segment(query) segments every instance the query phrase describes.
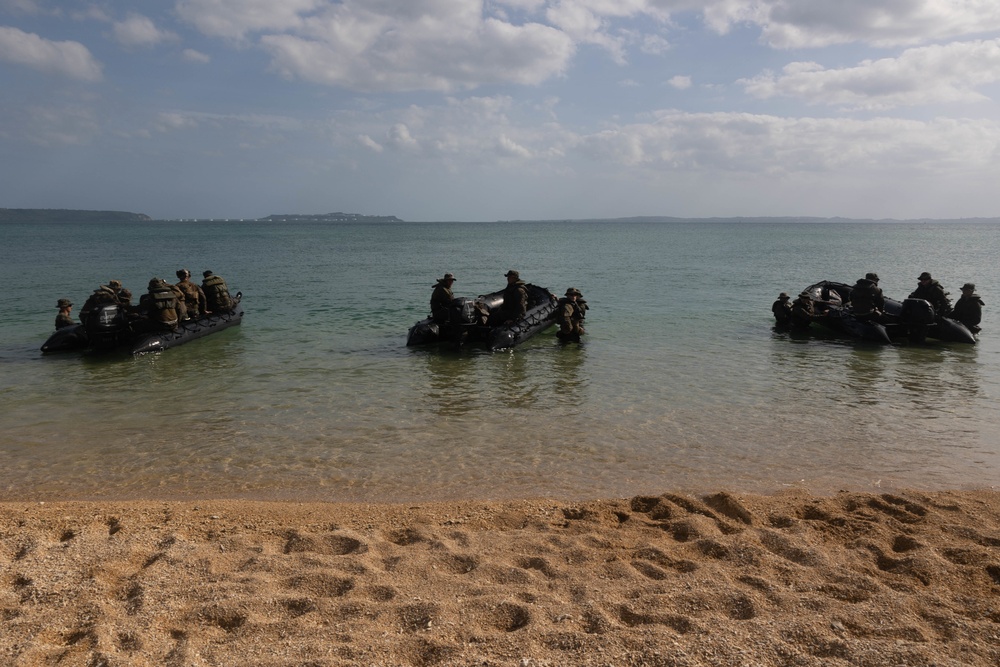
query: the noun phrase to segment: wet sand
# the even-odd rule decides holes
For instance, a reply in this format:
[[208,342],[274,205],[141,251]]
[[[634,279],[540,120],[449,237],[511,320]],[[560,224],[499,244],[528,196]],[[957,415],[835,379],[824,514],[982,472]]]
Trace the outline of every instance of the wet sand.
[[113,666],[570,665],[1000,665],[1000,491],[856,493],[816,496],[797,491],[776,496],[671,494],[579,503],[546,500],[369,505],[244,502],[112,502],[0,503],[0,664],[30,667],[46,665]]

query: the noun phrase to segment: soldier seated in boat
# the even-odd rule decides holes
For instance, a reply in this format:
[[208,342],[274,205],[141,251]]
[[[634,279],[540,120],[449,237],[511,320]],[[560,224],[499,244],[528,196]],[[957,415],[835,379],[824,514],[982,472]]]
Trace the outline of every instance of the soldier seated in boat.
[[101,306],[107,304],[119,304],[119,298],[115,290],[109,285],[99,285],[84,303],[80,313],[80,319],[82,323],[86,324],[90,316]]
[[519,272],[515,270],[510,270],[505,274],[507,285],[503,291],[503,303],[489,315],[489,325],[496,326],[511,323],[524,317],[527,311],[528,297],[526,283],[520,280]]
[[865,277],[857,280],[851,292],[850,299],[853,313],[856,318],[863,321],[873,320],[877,322],[881,321],[884,309],[885,300],[882,291],[878,286],[879,276],[875,273],[867,273]]
[[123,287],[122,281],[117,280],[110,280],[108,286],[113,292],[118,303],[127,308],[131,305],[132,295],[131,291]]
[[934,280],[929,272],[922,272],[918,278],[918,287],[908,297],[926,300],[932,305],[937,316],[948,316],[951,311],[951,304],[946,292],[937,280]]
[[202,288],[206,298],[206,304],[208,312],[217,313],[232,310],[235,305],[234,301],[230,295],[225,281],[222,277],[215,274],[210,270],[204,270],[203,277]]
[[174,330],[179,323],[177,291],[163,279],[154,277],[149,281],[147,293],[142,295],[139,303],[140,311],[143,316],[143,321],[137,328],[144,330],[167,329]]
[[193,319],[197,319],[207,314],[207,305],[206,296],[202,288],[190,280],[191,272],[185,268],[176,271],[176,275],[180,280],[174,286],[179,293],[184,304],[184,310],[188,318]]

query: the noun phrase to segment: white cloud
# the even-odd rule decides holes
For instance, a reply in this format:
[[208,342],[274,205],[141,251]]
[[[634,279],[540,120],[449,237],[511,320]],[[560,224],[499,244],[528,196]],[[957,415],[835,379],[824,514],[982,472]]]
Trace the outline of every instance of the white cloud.
[[[749,23],[761,26],[763,42],[778,48],[812,48],[854,42],[863,42],[884,47],[925,43],[1000,30],[1000,4],[992,0],[818,0],[707,0],[702,9],[706,23],[719,33],[725,33],[735,25]],[[696,8],[693,3],[682,0],[650,0],[661,7],[677,10]]]
[[183,59],[190,62],[201,64],[206,64],[211,61],[211,57],[208,55],[193,49],[188,48],[183,50],[182,55]]
[[377,153],[380,153],[384,150],[382,146],[375,141],[367,135],[363,134],[358,136],[358,140],[362,146],[364,146]]
[[747,92],[761,99],[781,96],[798,98],[812,104],[827,104],[873,109],[882,109],[901,106],[980,101],[986,99],[984,95],[976,91],[976,87],[1000,81],[1000,39],[914,48],[903,51],[898,57],[864,61],[854,68],[826,69],[814,63],[798,62],[787,65],[780,75],[765,73],[751,79],[740,80]]
[[505,135],[501,135],[497,141],[497,153],[503,156],[521,158],[531,158],[531,153],[528,149],[514,141]]
[[174,32],[159,30],[150,18],[136,14],[131,14],[123,21],[115,22],[112,27],[116,40],[121,44],[128,47],[149,47],[167,41],[177,40],[178,36]]
[[325,0],[177,0],[176,9],[179,16],[193,25],[205,35],[240,40],[244,39],[249,33],[281,31],[299,28],[303,23],[303,16],[330,3]]
[[684,90],[690,88],[692,85],[692,80],[690,76],[680,75],[675,75],[668,80],[669,85],[679,90]]
[[666,111],[658,113],[653,121],[616,127],[580,138],[577,148],[592,159],[646,170],[689,172],[733,172],[783,174],[804,173],[829,173],[859,170],[889,174],[911,172],[933,173],[949,169],[992,168],[1000,145],[1000,126],[996,122],[942,119],[926,122],[886,118],[863,120],[812,118],[788,118],[740,113],[689,113]]
[[[574,52],[572,41],[561,31],[536,23],[514,25],[467,10],[475,4],[459,0],[423,0],[405,4],[407,11],[393,14],[374,14],[356,0],[347,0],[341,5],[334,5],[322,14],[305,19],[298,34],[267,35],[260,42],[274,57],[274,67],[286,77],[366,91],[430,90],[447,92],[458,89],[471,89],[486,83],[538,84],[565,71]],[[435,13],[420,13],[426,9],[433,9]]]
[[75,41],[51,41],[32,33],[28,33],[16,28],[0,26],[0,60],[23,65],[42,71],[58,74],[82,81],[94,82],[102,80],[101,66],[85,46]]

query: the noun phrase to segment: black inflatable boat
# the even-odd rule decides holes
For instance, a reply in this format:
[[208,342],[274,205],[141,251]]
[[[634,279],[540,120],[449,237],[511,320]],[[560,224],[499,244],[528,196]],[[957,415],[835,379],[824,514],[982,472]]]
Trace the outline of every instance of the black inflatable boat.
[[448,323],[438,323],[429,318],[417,322],[408,331],[406,346],[416,346],[437,343],[446,343],[457,347],[467,343],[484,343],[489,350],[499,350],[513,348],[556,323],[558,300],[548,289],[527,283],[528,305],[525,316],[508,324],[493,326],[482,323],[482,315],[493,311],[503,303],[503,291],[498,291],[472,299],[461,297],[453,299]]
[[233,299],[234,305],[232,309],[213,313],[204,317],[180,322],[175,329],[161,329],[144,321],[130,318],[125,308],[118,304],[104,304],[97,308],[86,324],[80,324],[59,329],[48,338],[41,348],[42,353],[69,352],[73,351],[100,352],[123,350],[135,355],[164,350],[240,324],[244,313],[241,304],[242,293],[238,292]]
[[936,315],[932,305],[924,299],[908,298],[902,301],[885,297],[884,315],[878,321],[856,318],[850,304],[850,297],[854,286],[832,281],[821,281],[806,288],[813,301],[816,314],[813,321],[825,327],[848,336],[871,342],[889,343],[907,340],[914,343],[921,343],[930,338],[938,341],[974,344],[976,339],[973,333],[959,321],[946,317]]

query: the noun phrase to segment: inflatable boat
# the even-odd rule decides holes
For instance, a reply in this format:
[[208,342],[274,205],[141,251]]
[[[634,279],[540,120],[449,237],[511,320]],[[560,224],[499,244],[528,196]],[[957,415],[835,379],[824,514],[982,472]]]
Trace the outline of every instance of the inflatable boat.
[[929,338],[944,342],[975,344],[976,339],[973,333],[959,321],[946,317],[936,315],[932,305],[924,299],[908,298],[902,301],[885,297],[884,313],[880,320],[860,319],[855,316],[850,304],[850,297],[853,287],[848,284],[830,281],[821,281],[806,288],[813,301],[816,314],[813,321],[825,327],[854,338],[877,343],[890,343],[905,340],[915,343],[922,343]]
[[471,299],[462,297],[454,298],[451,305],[450,320],[446,323],[439,323],[430,318],[419,321],[408,330],[406,346],[416,346],[437,343],[446,343],[458,347],[468,342],[485,344],[487,348],[494,351],[513,348],[540,332],[556,324],[558,300],[548,289],[527,283],[528,302],[527,311],[523,317],[510,323],[494,326],[483,323],[483,316],[491,313],[503,303],[503,291],[498,291]]
[[118,304],[104,304],[98,307],[86,323],[57,329],[40,348],[43,353],[80,351],[89,352],[108,352],[114,350],[123,350],[135,355],[164,350],[240,324],[244,313],[241,304],[242,293],[238,292],[233,299],[235,305],[230,310],[218,312],[196,319],[182,321],[173,329],[160,329],[145,320],[131,318],[125,307]]

